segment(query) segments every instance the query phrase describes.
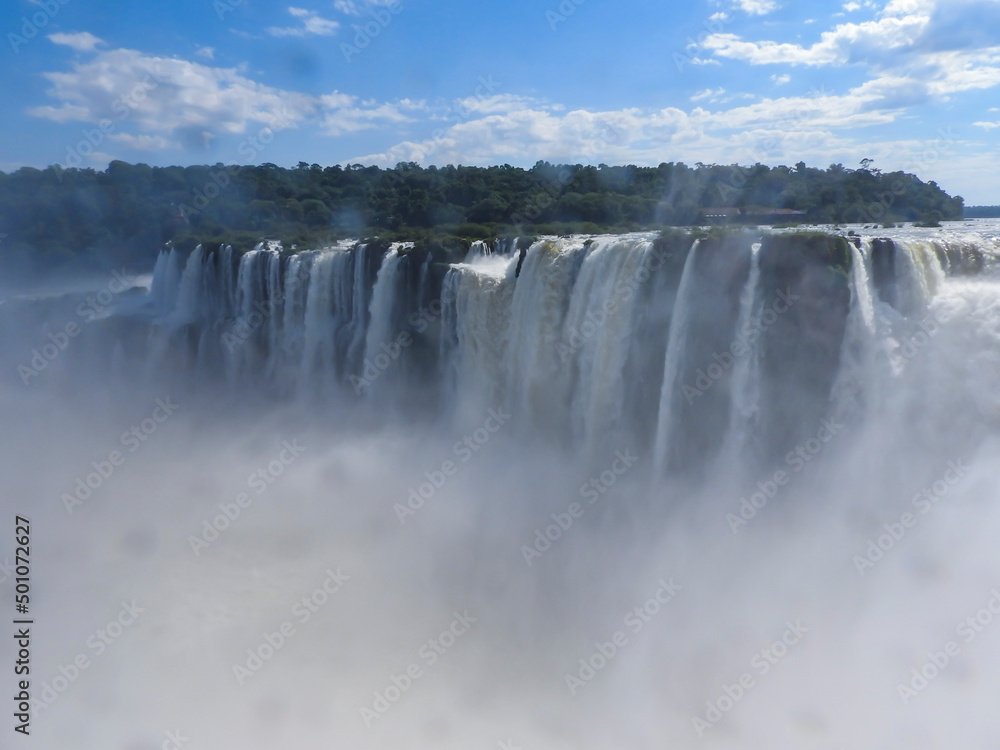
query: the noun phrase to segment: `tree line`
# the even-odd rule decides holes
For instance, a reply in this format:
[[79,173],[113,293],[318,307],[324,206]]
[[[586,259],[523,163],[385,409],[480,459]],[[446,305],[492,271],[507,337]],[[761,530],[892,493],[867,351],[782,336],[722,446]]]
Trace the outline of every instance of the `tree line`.
[[804,223],[847,223],[930,222],[963,217],[963,198],[950,196],[937,185],[903,172],[882,173],[866,158],[856,170],[836,163],[823,170],[800,163],[790,167],[663,163],[656,167],[557,165],[542,161],[527,169],[504,165],[486,167],[397,165],[390,169],[362,165],[326,166],[301,162],[292,169],[274,165],[159,167],[114,161],[104,170],[24,167],[12,173],[0,173],[0,262],[6,268],[32,270],[117,264],[148,265],[166,241],[186,249],[198,242],[251,246],[264,237],[307,248],[350,236],[419,240],[438,235],[470,240],[513,235],[642,230],[709,223],[709,209],[725,207],[759,215],[781,208],[801,212],[794,220]]
[[1000,218],[1000,205],[992,206],[969,206],[964,209],[964,218]]

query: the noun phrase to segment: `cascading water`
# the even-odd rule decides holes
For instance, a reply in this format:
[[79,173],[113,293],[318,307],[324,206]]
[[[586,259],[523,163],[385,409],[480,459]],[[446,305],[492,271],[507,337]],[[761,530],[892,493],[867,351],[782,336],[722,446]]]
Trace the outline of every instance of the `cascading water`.
[[865,410],[865,405],[874,394],[865,392],[877,383],[884,382],[884,378],[871,378],[871,374],[883,363],[878,359],[879,355],[885,355],[884,340],[887,324],[884,312],[876,310],[876,293],[872,285],[868,270],[871,254],[871,241],[864,241],[860,247],[851,245],[852,262],[851,269],[851,301],[843,345],[841,350],[839,371],[831,393],[833,416],[838,419],[856,418]]
[[759,253],[761,246],[760,242],[752,244],[750,272],[740,298],[740,309],[736,327],[738,347],[732,347],[729,355],[733,360],[732,365],[731,406],[728,432],[722,450],[726,460],[737,461],[741,459],[756,433],[756,423],[760,410],[761,349],[759,336],[752,339],[744,333],[762,329],[763,304],[758,298],[760,275]]
[[669,333],[659,406],[659,412],[654,448],[654,454],[657,468],[662,473],[668,464],[668,453],[675,438],[675,415],[676,404],[681,396],[680,389],[680,376],[686,344],[690,313],[696,288],[694,277],[699,242],[697,240],[689,253],[683,270]]
[[[278,248],[261,245],[241,257],[234,276],[231,248],[207,254],[200,246],[189,256],[179,282],[174,280],[179,262],[175,249],[159,256],[150,299],[166,330],[185,325],[199,326],[196,360],[212,358],[213,337],[232,380],[265,378],[278,393],[311,393],[341,389],[363,395],[378,380],[380,389],[399,387],[412,357],[437,362],[433,370],[463,400],[503,406],[522,416],[523,427],[593,451],[628,442],[649,442],[661,472],[690,461],[690,428],[697,423],[703,439],[717,442],[728,462],[767,437],[761,427],[780,418],[781,398],[761,387],[769,367],[775,367],[776,344],[809,322],[779,320],[780,333],[768,330],[764,299],[779,289],[783,248],[770,250],[766,289],[760,241],[705,247],[696,239],[685,250],[674,298],[660,330],[643,334],[662,337],[662,372],[635,350],[635,332],[663,302],[643,296],[643,290],[671,271],[649,268],[659,249],[647,236],[536,240],[523,256],[504,254],[517,243],[473,246],[462,263],[453,264],[433,282],[430,256],[411,256],[412,247],[400,243],[374,253],[364,244],[282,256]],[[946,281],[941,258],[963,258],[962,251],[919,240],[899,241],[879,249],[878,292],[872,282],[873,240],[848,244],[842,270],[797,270],[803,284],[818,274],[846,277],[849,294],[841,329],[817,344],[837,367],[828,390],[804,395],[829,413],[843,416],[860,408],[878,367],[899,360],[893,353]],[[730,313],[700,306],[724,247],[747,258],[746,275],[732,277],[740,291]],[[634,404],[633,383],[658,383],[657,419],[652,433]],[[428,318],[425,307],[436,303],[440,312]],[[424,331],[433,317],[432,340]],[[234,322],[224,322],[231,306]],[[422,337],[412,327],[419,320]]]
[[[81,299],[11,300],[0,306],[5,355],[12,356],[0,442],[18,504],[38,519],[39,638],[31,667],[46,702],[35,725],[43,748],[156,747],[173,725],[200,745],[222,748],[404,747],[455,750],[477,747],[681,748],[990,747],[989,699],[1000,689],[1000,654],[990,618],[1000,530],[996,452],[1000,442],[1000,290],[993,239],[907,231],[888,238],[750,232],[543,238],[465,247],[368,241],[294,253],[265,242],[242,256],[226,246],[160,254],[151,289],[85,323],[61,351],[56,345]],[[56,358],[25,386],[16,372],[44,349]],[[118,636],[99,653],[87,640],[110,620]],[[134,601],[141,615],[119,632],[118,609]],[[84,652],[92,665],[70,671]]]

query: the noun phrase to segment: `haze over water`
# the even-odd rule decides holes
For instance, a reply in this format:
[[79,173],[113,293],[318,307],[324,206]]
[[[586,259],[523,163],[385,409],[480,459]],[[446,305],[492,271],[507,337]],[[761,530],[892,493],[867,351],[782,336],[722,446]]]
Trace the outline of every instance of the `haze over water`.
[[[161,255],[149,287],[118,290],[109,278],[63,295],[8,295],[0,309],[5,508],[33,518],[36,708],[31,742],[41,748],[159,748],[179,731],[185,748],[357,747],[690,748],[989,747],[995,735],[989,699],[1000,686],[997,472],[1000,324],[995,221],[934,230],[870,230],[854,244],[822,244],[756,231],[721,239],[640,235],[540,238],[522,252],[513,243],[476,244],[464,262],[445,265],[400,242],[387,249],[349,244],[292,255],[264,245],[240,257],[224,247]],[[4,602],[14,597],[9,577],[0,586]]]

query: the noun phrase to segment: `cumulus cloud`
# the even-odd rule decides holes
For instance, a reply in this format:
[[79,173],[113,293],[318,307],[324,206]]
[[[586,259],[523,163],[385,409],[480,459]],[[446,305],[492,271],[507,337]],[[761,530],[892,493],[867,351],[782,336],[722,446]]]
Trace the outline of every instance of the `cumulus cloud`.
[[929,22],[930,16],[916,13],[901,16],[887,15],[874,21],[840,24],[832,30],[823,32],[819,41],[809,46],[765,40],[757,42],[747,41],[732,33],[714,34],[706,38],[702,47],[721,57],[745,61],[753,65],[770,64],[784,64],[814,66],[822,66],[862,61],[881,61],[889,58],[892,53],[912,47]]
[[716,99],[725,93],[725,89],[721,87],[716,89],[707,88],[696,93],[689,98],[693,102],[709,99],[712,100]]
[[52,85],[46,93],[60,103],[29,110],[30,114],[59,122],[74,120],[96,122],[102,119],[129,120],[147,132],[168,134],[187,127],[227,133],[243,133],[251,121],[271,126],[279,121],[295,124],[315,110],[315,103],[307,97],[266,86],[247,78],[235,69],[213,67],[180,59],[149,56],[135,50],[117,49],[99,52],[86,62],[74,62],[70,72],[53,72],[44,74]]
[[[700,105],[689,111],[674,108],[647,110],[635,108],[613,111],[564,110],[537,100],[510,98],[504,101],[506,111],[493,104],[495,111],[440,129],[428,138],[403,141],[385,151],[357,157],[350,161],[391,166],[400,161],[414,161],[425,164],[462,163],[469,164],[530,163],[538,159],[576,162],[594,159],[607,162],[656,164],[669,159],[752,162],[766,158],[797,160],[811,154],[849,154],[849,130],[894,122],[902,110],[888,97],[897,91],[887,84],[883,86],[858,87],[840,96],[820,91],[811,96],[772,98],[729,108],[720,106],[731,100],[721,89],[700,91],[693,97],[697,102],[713,101],[715,112]],[[770,144],[763,151],[760,143]]]
[[48,39],[56,44],[70,47],[78,51],[92,51],[99,45],[103,45],[104,41],[88,32],[79,32],[75,33],[55,33],[48,35]]
[[770,77],[770,80],[776,85],[782,85],[786,84],[791,81],[791,76],[787,74],[775,74]]
[[44,74],[51,84],[46,93],[57,103],[31,108],[28,114],[61,123],[76,121],[95,123],[108,119],[115,127],[115,137],[109,139],[131,149],[148,150],[186,146],[202,148],[216,136],[243,134],[264,126],[278,131],[298,127],[306,122],[314,122],[329,135],[343,135],[383,125],[396,125],[411,122],[413,114],[425,108],[424,103],[407,100],[396,102],[378,102],[336,92],[319,97],[271,87],[254,81],[238,69],[216,67],[180,59],[146,55],[135,50],[117,49],[95,52],[89,60],[74,62],[68,72],[52,72]]
[[[825,66],[861,63],[883,69],[912,63],[927,53],[950,51],[971,55],[1000,48],[1000,0],[960,0],[946,4],[940,0],[891,0],[874,20],[857,23],[842,23],[821,33],[819,40],[810,45],[770,40],[751,41],[731,33],[719,33],[708,36],[703,46],[718,57],[740,60],[754,65],[781,64]],[[872,7],[867,3],[848,3],[844,8]]]
[[[957,92],[989,89],[1000,83],[1000,0],[960,0],[946,5],[939,0],[890,0],[874,20],[857,23],[842,23],[821,34],[819,40],[809,45],[771,40],[750,41],[731,33],[711,34],[703,43],[703,48],[716,58],[739,60],[754,65],[785,65],[818,67],[863,66],[874,72],[874,78],[858,91],[863,95],[872,94],[882,108],[920,104],[932,97],[946,99]],[[872,6],[855,2],[843,6],[849,10]],[[771,76],[775,83],[784,82],[784,76]]]
[[357,97],[338,92],[319,97],[324,114],[322,124],[323,130],[327,135],[338,136],[346,135],[373,128],[379,125],[412,123],[416,120],[405,112],[414,112],[425,108],[422,103],[405,100],[396,103],[380,102],[369,100],[362,101]]
[[334,4],[335,9],[347,15],[360,15],[365,11],[375,7],[385,7],[394,5],[400,2],[400,0],[337,0]]
[[748,14],[753,15],[765,15],[775,11],[780,7],[778,3],[773,0],[734,0],[734,6]]
[[302,23],[298,26],[288,27],[269,27],[266,33],[276,37],[330,36],[335,34],[340,25],[338,22],[321,17],[317,12],[297,7],[289,7],[287,12]]
[[121,144],[127,148],[139,151],[158,151],[164,149],[177,149],[181,148],[181,144],[171,140],[162,136],[146,135],[135,135],[127,133],[115,133],[108,136],[110,140]]

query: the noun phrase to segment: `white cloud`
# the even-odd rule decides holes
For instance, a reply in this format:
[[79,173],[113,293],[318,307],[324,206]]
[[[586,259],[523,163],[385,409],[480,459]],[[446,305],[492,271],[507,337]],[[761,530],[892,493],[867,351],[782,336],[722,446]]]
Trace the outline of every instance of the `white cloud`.
[[885,60],[895,51],[910,49],[928,25],[930,16],[914,14],[901,17],[887,16],[875,21],[843,24],[821,34],[820,41],[806,47],[796,44],[771,41],[749,42],[732,33],[710,35],[703,43],[703,47],[722,57],[746,61],[753,65],[768,64],[781,64],[822,66],[860,61],[874,61]]
[[[391,166],[400,161],[441,164],[531,163],[541,158],[552,161],[654,164],[673,159],[722,163],[764,161],[791,163],[800,159],[852,161],[857,147],[848,134],[852,129],[890,123],[898,118],[901,109],[880,106],[885,93],[860,87],[840,96],[819,92],[816,96],[768,99],[713,112],[697,105],[689,113],[675,107],[661,110],[567,111],[537,100],[509,98],[504,102],[506,110],[498,106],[484,108],[497,111],[452,125],[428,139],[403,141],[380,153],[357,157],[349,161]],[[721,94],[721,90],[707,90],[694,95],[699,102]],[[723,104],[730,99],[720,99],[715,105]]]
[[131,150],[156,150],[170,148],[204,149],[219,135],[238,135],[268,127],[276,131],[297,127],[312,121],[327,135],[340,136],[382,126],[400,126],[414,122],[415,114],[429,111],[425,103],[406,99],[392,103],[366,100],[336,91],[319,97],[263,85],[245,76],[241,70],[215,67],[180,59],[149,56],[134,50],[118,49],[97,52],[86,62],[73,62],[70,71],[44,74],[52,85],[47,92],[57,103],[28,110],[31,115],[61,123],[75,121],[94,123],[109,119],[114,129],[108,140]]
[[[945,7],[934,0],[890,0],[875,20],[858,23],[842,23],[821,34],[819,40],[810,45],[768,40],[749,41],[731,33],[712,34],[704,40],[703,48],[716,57],[745,61],[753,65],[792,65],[837,67],[852,64],[864,65],[873,71],[875,77],[858,91],[862,94],[871,94],[886,107],[917,104],[932,98],[947,99],[957,92],[989,89],[1000,84],[1000,39],[991,30],[1000,28],[1000,0],[962,0],[962,4]],[[858,7],[873,7],[869,1],[862,2]],[[779,84],[781,77],[772,77]]]
[[[483,115],[505,113],[524,109],[542,103],[538,99],[510,94],[498,94],[490,96],[473,96],[457,100],[453,107],[449,107],[442,119],[454,119],[456,114],[467,120],[473,114]],[[547,105],[554,109],[562,109],[557,105]]]
[[207,60],[214,60],[215,53],[215,49],[212,47],[200,47],[196,49],[195,54],[197,56]]
[[181,144],[175,141],[172,141],[162,136],[142,135],[136,135],[125,133],[115,133],[108,136],[110,140],[121,144],[125,147],[135,150],[144,151],[159,151],[165,149],[181,149]]
[[320,97],[320,103],[323,110],[323,130],[327,135],[336,136],[346,135],[373,128],[379,125],[393,124],[398,125],[414,122],[414,118],[404,113],[404,111],[416,111],[424,108],[423,103],[404,100],[394,103],[380,103],[372,100],[360,101],[357,97],[337,92]]
[[702,45],[719,56],[746,61],[752,64],[768,64],[781,63],[818,66],[856,62],[882,62],[893,59],[901,51],[909,51],[928,29],[934,8],[934,0],[891,0],[877,20],[858,23],[844,23],[822,33],[819,41],[807,47],[797,44],[772,41],[750,42],[730,33],[710,35]]
[[60,103],[56,106],[41,106],[28,111],[32,115],[60,122],[75,120],[93,122],[108,118],[114,122],[127,120],[144,132],[165,134],[186,131],[197,132],[244,133],[251,122],[271,127],[279,122],[290,128],[313,112],[317,105],[310,97],[265,86],[247,78],[234,69],[213,67],[180,59],[148,56],[134,50],[117,49],[99,52],[87,62],[73,62],[71,71],[44,74],[52,85],[46,93]]
[[79,32],[75,33],[55,33],[48,35],[48,39],[56,44],[67,46],[78,51],[92,51],[99,45],[105,44],[102,40],[88,32]]
[[397,5],[401,0],[335,0],[334,5],[335,9],[348,15],[360,15],[365,11],[375,7],[387,7]]
[[294,17],[301,20],[302,25],[294,27],[269,27],[266,33],[276,37],[286,37],[290,36],[299,37],[312,35],[321,36],[332,36],[340,26],[338,22],[321,17],[317,12],[297,7],[289,7],[288,12]]
[[776,85],[783,85],[789,83],[791,80],[791,76],[787,74],[775,74],[770,77],[770,80]]
[[710,88],[705,89],[698,92],[690,97],[690,101],[694,102],[708,99],[709,100],[716,100],[725,93],[725,89],[721,87],[714,90]]
[[978,121],[976,122],[972,122],[973,126],[982,128],[988,131],[993,129],[1000,128],[1000,122],[994,122]]
[[780,7],[778,3],[773,0],[734,0],[735,7],[751,15],[765,15],[775,11]]

